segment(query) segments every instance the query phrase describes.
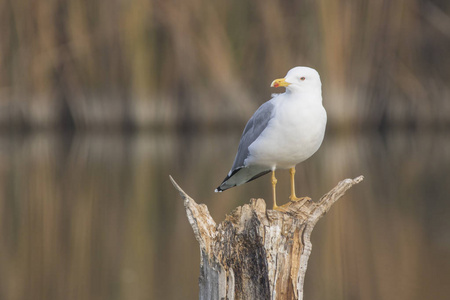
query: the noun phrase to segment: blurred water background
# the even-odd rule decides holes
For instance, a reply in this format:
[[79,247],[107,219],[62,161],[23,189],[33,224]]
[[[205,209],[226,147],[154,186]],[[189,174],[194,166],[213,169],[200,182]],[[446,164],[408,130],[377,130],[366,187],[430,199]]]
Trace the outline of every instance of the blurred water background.
[[[314,157],[297,167],[298,194],[318,198],[342,179],[365,174],[366,181],[351,189],[317,226],[312,236],[313,248],[305,283],[305,299],[447,299],[450,292],[450,97],[450,2],[442,0],[366,1],[323,0],[287,1],[174,1],[140,0],[99,2],[82,0],[18,1],[0,0],[0,299],[196,299],[198,295],[199,251],[179,197],[168,180],[169,173],[196,201],[206,203],[217,223],[224,219],[224,215],[253,197],[264,197],[271,203],[269,178],[265,177],[221,194],[212,193],[231,167],[242,129],[254,110],[271,96],[270,81],[283,75],[294,65],[314,66],[322,76],[324,102],[329,118],[325,141]],[[288,173],[280,171],[278,197],[288,199]]]

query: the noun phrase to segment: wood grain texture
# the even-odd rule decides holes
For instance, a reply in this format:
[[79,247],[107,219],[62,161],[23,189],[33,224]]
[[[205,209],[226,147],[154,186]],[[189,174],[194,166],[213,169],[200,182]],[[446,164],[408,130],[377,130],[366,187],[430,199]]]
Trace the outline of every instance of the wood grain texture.
[[203,204],[198,204],[181,189],[171,176],[170,180],[183,198],[188,219],[201,250],[200,285],[200,299],[303,299],[303,286],[309,257],[312,250],[310,239],[311,232],[318,221],[349,188],[363,180],[363,175],[353,179],[346,179],[341,182],[317,202],[309,201],[305,203],[291,202],[284,206],[285,211],[266,210],[266,202],[262,199],[251,199],[249,204],[238,207],[226,217],[224,221],[217,225],[210,215],[207,206]]

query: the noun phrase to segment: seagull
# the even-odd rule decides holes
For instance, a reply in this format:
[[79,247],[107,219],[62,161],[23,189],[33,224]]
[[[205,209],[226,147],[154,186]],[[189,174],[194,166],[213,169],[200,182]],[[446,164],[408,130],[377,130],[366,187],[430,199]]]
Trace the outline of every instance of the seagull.
[[312,68],[299,66],[290,69],[284,78],[273,80],[271,87],[285,87],[286,91],[281,94],[274,94],[271,99],[260,106],[249,120],[242,134],[234,162],[228,174],[215,192],[221,192],[230,188],[241,185],[258,178],[270,172],[272,173],[271,179],[273,198],[273,209],[283,211],[283,206],[277,206],[276,199],[276,188],[277,180],[275,176],[275,169],[289,169],[291,190],[290,201],[309,201],[309,197],[297,197],[295,191],[295,166],[312,156],[320,147],[324,137],[327,119],[327,115],[322,103],[321,79],[318,72]]

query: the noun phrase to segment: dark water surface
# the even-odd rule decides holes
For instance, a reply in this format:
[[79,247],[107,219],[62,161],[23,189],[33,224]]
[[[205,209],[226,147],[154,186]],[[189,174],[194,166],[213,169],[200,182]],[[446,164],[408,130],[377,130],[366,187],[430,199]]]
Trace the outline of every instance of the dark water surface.
[[[271,206],[270,178],[266,176],[240,187],[218,194],[212,192],[229,170],[236,150],[240,132],[231,131],[191,134],[169,133],[73,135],[43,133],[24,136],[1,136],[0,144],[0,299],[196,299],[198,294],[199,249],[186,218],[182,201],[168,180],[169,173],[196,200],[207,204],[216,222],[223,220],[225,214],[254,197],[264,197]],[[366,180],[350,190],[318,224],[312,236],[313,248],[305,283],[306,299],[405,299],[447,299],[450,292],[450,143],[449,133],[419,133],[393,132],[382,136],[377,134],[341,135],[327,134],[323,146],[313,158],[297,167],[298,195],[317,199],[342,179],[363,174]],[[278,198],[287,200],[289,190],[287,170],[278,173]]]

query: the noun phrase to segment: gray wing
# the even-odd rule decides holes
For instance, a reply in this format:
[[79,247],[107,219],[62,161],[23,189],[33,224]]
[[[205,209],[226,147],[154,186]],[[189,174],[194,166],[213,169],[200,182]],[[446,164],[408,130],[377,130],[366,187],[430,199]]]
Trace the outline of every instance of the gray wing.
[[271,100],[269,101],[261,105],[248,122],[242,134],[237,153],[232,167],[227,176],[216,190],[216,192],[220,192],[234,186],[242,184],[257,178],[271,171],[264,167],[244,168],[244,162],[249,154],[249,147],[260,135],[266,127],[272,116],[274,106]]
[[248,156],[249,152],[248,148],[260,135],[265,128],[266,128],[268,123],[271,118],[274,106],[272,102],[268,101],[261,105],[258,109],[253,115],[248,122],[244,130],[239,144],[238,149],[231,171],[232,172],[235,170],[244,166],[244,161]]

